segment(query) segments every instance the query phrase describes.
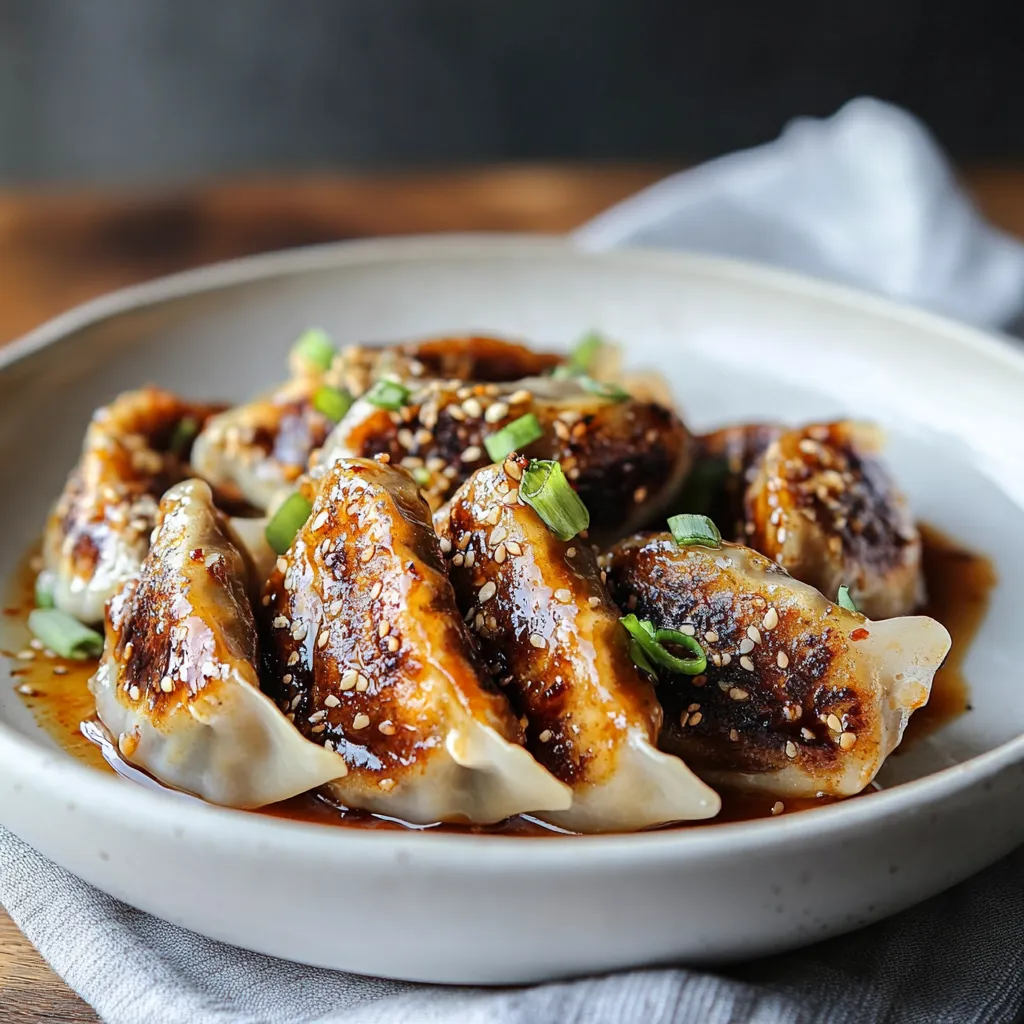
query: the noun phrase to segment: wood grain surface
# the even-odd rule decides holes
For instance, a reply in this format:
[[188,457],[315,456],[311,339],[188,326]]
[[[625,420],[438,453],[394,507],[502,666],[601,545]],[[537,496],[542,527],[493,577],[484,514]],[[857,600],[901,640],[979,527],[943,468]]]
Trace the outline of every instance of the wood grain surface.
[[[349,238],[449,230],[566,231],[672,169],[661,166],[610,166],[493,168],[403,176],[232,182],[148,195],[61,193],[0,193],[0,343],[10,340],[64,309],[110,289],[185,268],[260,251]],[[0,1020],[5,1024],[96,1021],[96,1015],[56,975],[0,908]],[[963,177],[985,215],[1004,229],[1024,238],[1024,169],[981,168],[966,171]]]

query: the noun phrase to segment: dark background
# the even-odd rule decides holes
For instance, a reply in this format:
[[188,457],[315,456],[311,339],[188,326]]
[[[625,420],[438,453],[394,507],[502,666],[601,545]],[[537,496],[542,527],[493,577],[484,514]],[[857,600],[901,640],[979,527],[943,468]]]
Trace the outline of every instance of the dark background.
[[903,104],[925,119],[948,149],[960,160],[1010,161],[1024,156],[1024,0],[951,4],[900,0],[836,3],[793,0],[735,3],[638,0],[39,0],[0,0],[0,182],[154,183],[234,174],[396,168],[523,160],[698,159],[772,138],[791,115],[830,113],[855,94],[871,94]]

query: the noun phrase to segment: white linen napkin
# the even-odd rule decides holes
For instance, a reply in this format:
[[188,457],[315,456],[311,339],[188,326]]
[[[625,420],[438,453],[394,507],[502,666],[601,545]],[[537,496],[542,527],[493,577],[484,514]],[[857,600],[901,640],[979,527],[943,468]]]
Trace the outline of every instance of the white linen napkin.
[[[59,973],[111,1024],[248,1024],[450,1022],[621,1024],[722,1024],[745,1021],[755,1024],[849,1024],[869,1020],[930,1024],[1010,1024],[1024,1008],[1024,849],[961,886],[887,922],[800,952],[714,973],[676,968],[638,971],[522,989],[486,990],[401,984],[310,968],[251,953],[183,931],[106,896],[52,864],[0,827],[0,902]],[[956,185],[948,165],[922,126],[907,113],[873,100],[857,100],[826,121],[798,120],[777,141],[669,178],[603,214],[575,234],[586,248],[635,245],[678,247],[759,259],[864,286],[983,325],[1004,326],[1024,308],[1024,247],[983,223]]]

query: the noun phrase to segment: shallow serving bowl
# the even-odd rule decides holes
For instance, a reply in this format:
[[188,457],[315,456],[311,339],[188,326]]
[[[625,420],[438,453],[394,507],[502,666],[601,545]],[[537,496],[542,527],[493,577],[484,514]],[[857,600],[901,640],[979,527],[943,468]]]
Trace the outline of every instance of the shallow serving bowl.
[[878,419],[890,432],[889,460],[921,518],[995,559],[1000,580],[966,662],[974,709],[886,767],[884,793],[775,819],[636,835],[551,839],[349,830],[215,808],[144,789],[73,760],[37,727],[0,655],[0,821],[49,857],[109,893],[177,924],[251,949],[328,967],[415,980],[474,983],[519,982],[654,962],[734,959],[777,951],[848,930],[904,908],[968,876],[1024,841],[1024,636],[1020,580],[1024,580],[1024,358],[1006,343],[929,315],[798,277],[716,260],[654,253],[584,254],[559,241],[510,237],[454,237],[345,244],[238,261],[119,292],[68,313],[0,353],[0,486],[4,507],[0,578],[6,580],[35,537],[73,459],[90,411],[120,390],[150,381],[198,397],[243,398],[278,378],[289,343],[305,325],[322,324],[341,342],[383,341],[455,331],[487,330],[563,347],[591,326],[622,342],[632,367],[656,366],[668,376],[693,428],[758,417],[799,421],[846,414]]

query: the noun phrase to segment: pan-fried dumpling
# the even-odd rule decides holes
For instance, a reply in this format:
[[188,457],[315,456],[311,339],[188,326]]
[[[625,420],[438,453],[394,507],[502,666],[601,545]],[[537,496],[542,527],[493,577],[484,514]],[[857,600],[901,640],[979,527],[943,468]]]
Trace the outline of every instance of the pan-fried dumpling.
[[527,747],[551,773],[574,788],[572,808],[538,815],[566,829],[583,832],[632,830],[674,821],[712,817],[719,811],[720,799],[677,758],[660,752],[655,745],[663,716],[651,684],[639,674],[629,655],[627,635],[603,585],[592,548],[582,539],[560,542],[533,509],[517,501],[518,484],[528,459],[511,456],[503,465],[479,469],[454,497],[444,535],[452,578],[462,607],[514,708],[527,719]]
[[355,403],[332,434],[315,460],[384,454],[416,475],[432,508],[437,510],[474,471],[491,462],[484,439],[516,420],[533,414],[543,435],[523,447],[524,455],[559,461],[571,484],[591,510],[593,534],[599,538],[621,536],[664,508],[690,466],[690,436],[671,408],[654,401],[635,400],[612,389],[611,396],[590,391],[576,379],[530,378],[511,384],[465,384],[447,381],[428,381],[414,388],[396,388],[394,407],[382,408],[368,396]]
[[482,664],[457,609],[426,504],[409,474],[374,460],[345,459],[334,463],[304,490],[316,495],[310,515],[267,583],[261,609],[267,684],[307,738],[343,755],[351,770],[329,786],[332,796],[344,805],[423,823],[447,820],[492,823],[518,813],[569,807],[572,793],[537,764],[521,744],[521,727]]
[[840,585],[848,585],[858,608],[870,617],[879,619],[911,612],[923,599],[920,538],[906,502],[877,456],[881,444],[880,431],[863,423],[842,422],[814,425],[782,433],[768,446],[746,494],[748,544],[829,597],[834,597]]
[[44,538],[44,560],[56,607],[86,623],[102,622],[106,602],[123,583],[137,573],[147,552],[161,494],[189,473],[187,459],[192,438],[213,408],[186,402],[165,391],[148,387],[121,394],[109,405],[95,411],[86,433],[81,454],[48,520]]
[[163,497],[152,546],[139,573],[109,603],[103,659],[90,683],[100,720],[117,739],[121,755],[165,783],[215,803],[244,808],[255,807],[292,797],[347,773],[342,756],[306,740],[260,688],[257,673],[257,634],[247,591],[249,568],[222,517],[213,507],[211,490],[203,481],[189,480],[174,487]]
[[608,581],[619,606],[660,627],[693,634],[707,651],[707,672],[694,678],[663,674],[656,689],[666,714],[660,745],[685,757],[692,768],[714,784],[767,791],[781,797],[850,796],[867,786],[901,738],[910,714],[928,701],[932,679],[950,649],[950,636],[941,624],[925,616],[873,621],[843,608],[752,549],[726,542],[719,548],[679,546],[668,533],[639,536],[617,544],[606,558]]

